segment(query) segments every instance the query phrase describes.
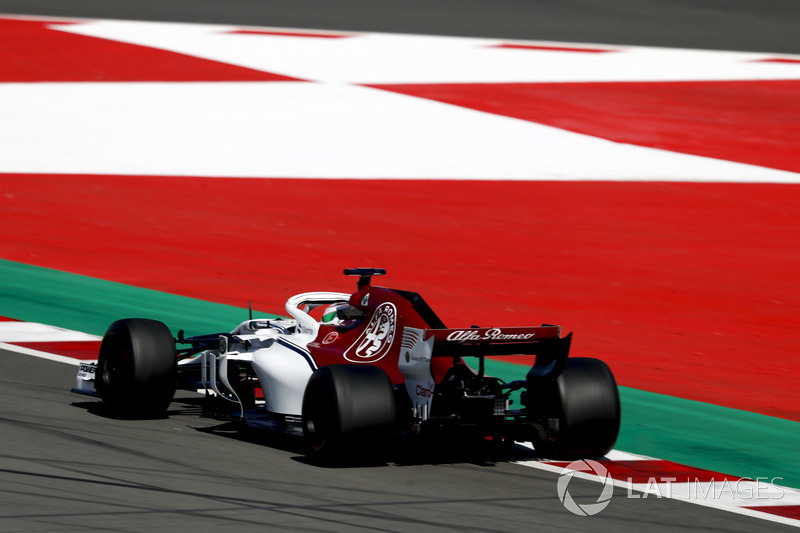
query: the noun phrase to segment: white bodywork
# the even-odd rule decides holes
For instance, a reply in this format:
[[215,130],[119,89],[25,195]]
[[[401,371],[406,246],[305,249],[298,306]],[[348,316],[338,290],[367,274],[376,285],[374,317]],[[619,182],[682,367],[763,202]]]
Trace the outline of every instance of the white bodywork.
[[[257,319],[245,321],[231,332],[231,342],[222,336],[219,349],[202,352],[193,358],[181,361],[181,365],[203,365],[202,381],[207,389],[222,397],[240,403],[228,381],[226,373],[229,361],[238,360],[249,362],[258,378],[263,391],[267,412],[301,417],[303,395],[309,378],[317,367],[307,347],[318,336],[319,322],[310,316],[308,312],[317,307],[350,300],[350,294],[331,292],[312,292],[294,296],[287,301],[286,310],[292,319]],[[218,381],[226,386],[222,391],[217,385]]]
[[[228,377],[228,362],[241,361],[250,365],[257,377],[264,396],[264,406],[268,415],[280,415],[286,420],[299,420],[302,415],[302,403],[307,383],[317,366],[307,346],[318,336],[320,323],[309,314],[314,308],[349,301],[350,294],[335,292],[308,292],[291,297],[284,306],[290,318],[266,319],[252,319],[242,322],[228,335],[220,335],[218,348],[203,351],[192,357],[180,360],[179,367],[200,367],[199,392],[205,392],[239,404],[241,412],[246,412]],[[424,330],[405,327],[403,335],[399,368],[405,379],[405,386],[412,401],[415,420],[424,421],[429,417],[434,386],[430,368],[434,338],[423,339]],[[95,385],[96,363],[82,363],[73,392],[97,396]]]

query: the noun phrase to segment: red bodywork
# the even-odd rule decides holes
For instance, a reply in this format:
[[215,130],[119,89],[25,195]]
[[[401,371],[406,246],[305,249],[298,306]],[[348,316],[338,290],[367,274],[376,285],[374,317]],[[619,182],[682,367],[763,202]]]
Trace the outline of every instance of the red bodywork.
[[[431,363],[431,371],[435,381],[439,384],[453,364],[461,361],[461,355],[508,355],[515,353],[514,346],[529,345],[538,341],[559,338],[560,328],[555,326],[500,328],[471,328],[447,329],[418,295],[381,287],[366,286],[352,295],[349,302],[351,306],[363,312],[364,316],[355,323],[345,327],[322,325],[315,341],[308,344],[308,348],[319,367],[335,364],[371,364],[380,366],[389,376],[393,384],[401,384],[405,380],[398,367],[398,361],[401,353],[403,329],[409,327],[426,330],[425,339],[435,336],[434,356]],[[517,353],[530,353],[523,349]],[[417,305],[411,302],[418,299]]]

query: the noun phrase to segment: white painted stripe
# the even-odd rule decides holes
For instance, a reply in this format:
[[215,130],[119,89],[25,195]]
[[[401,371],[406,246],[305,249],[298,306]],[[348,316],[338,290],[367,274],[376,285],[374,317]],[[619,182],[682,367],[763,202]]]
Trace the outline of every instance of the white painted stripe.
[[[671,483],[673,490],[669,492],[667,484],[639,484],[631,483],[626,480],[612,478],[615,487],[626,489],[628,497],[634,498],[659,497],[666,497],[694,504],[761,519],[790,526],[800,527],[800,520],[780,516],[765,512],[744,507],[744,505],[759,507],[786,505],[797,505],[800,492],[795,489],[782,488],[785,492],[784,499],[769,499],[769,496],[777,496],[779,492],[771,488],[769,493],[763,483],[760,494],[768,498],[752,498],[746,503],[734,504],[735,499],[728,496],[722,498],[723,488],[721,482],[717,493],[720,497],[697,497],[696,489],[689,489],[688,484]],[[517,461],[516,464],[562,475],[564,468],[538,461]],[[588,472],[572,471],[572,477],[601,483],[606,480]],[[753,485],[743,481],[743,489],[749,486],[750,489],[755,490]],[[715,494],[706,488],[706,493]],[[554,495],[556,492],[556,484],[554,483]]]
[[618,450],[611,450],[607,455],[606,453],[605,459],[615,461],[635,461],[639,460],[646,461],[659,460],[652,457],[641,455],[631,453]]
[[71,365],[78,366],[81,361],[77,359],[41,351],[6,343],[0,342],[0,349],[40,358],[61,363],[66,363]]
[[[326,178],[561,180],[630,180],[800,183],[800,173],[796,173],[618,143],[529,122],[351,84],[356,83],[385,83],[617,81],[800,79],[800,68],[794,64],[757,62],[770,54],[614,46],[615,52],[599,54],[496,48],[505,40],[367,33],[341,39],[232,34],[236,26],[101,20],[52,27],[57,30],[142,45],[305,79],[313,83],[0,83],[0,142],[4,149],[0,172],[72,174]],[[566,43],[518,41],[523,44],[570,46]]]
[[[659,459],[647,456],[635,454],[629,452],[625,452],[620,450],[613,449],[601,458],[601,460],[622,461],[646,461],[659,460]],[[529,442],[516,441],[516,447],[526,449],[532,452],[534,451],[533,445]],[[541,458],[536,460],[539,462],[543,462],[554,461],[554,459],[545,458]]]
[[101,337],[63,328],[38,323],[15,321],[2,321],[0,324],[0,342],[8,343],[21,342],[57,342],[80,341],[93,341],[100,340]]
[[296,82],[260,82],[252,83],[70,83],[0,84],[0,122],[8,126],[0,129],[0,146],[4,146],[0,172],[26,173],[317,178],[564,180],[630,180],[800,183],[800,173],[791,172],[625,144],[525,121],[365,87]]
[[[657,484],[657,490],[663,496],[669,495],[675,498],[693,500],[715,501],[723,505],[728,505],[740,507],[765,507],[795,505],[800,505],[800,490],[774,485],[769,479],[757,481],[749,480],[727,481],[686,482],[663,484]],[[633,484],[634,490],[646,491],[647,486],[643,484]]]
[[[533,41],[507,41],[494,39],[375,33],[364,33],[341,39],[313,39],[281,36],[233,34],[229,32],[246,27],[179,23],[98,20],[86,23],[53,28],[62,31],[158,48],[302,79],[324,82],[370,84],[387,83],[491,83],[516,82],[653,81],[788,79],[798,79],[800,74],[796,65],[781,63],[757,63],[761,59],[775,57],[775,54],[607,45],[595,45]],[[500,48],[495,46],[509,43],[538,46],[612,48],[615,52],[599,54],[585,54],[561,51]],[[261,28],[267,31],[286,32],[287,28]]]

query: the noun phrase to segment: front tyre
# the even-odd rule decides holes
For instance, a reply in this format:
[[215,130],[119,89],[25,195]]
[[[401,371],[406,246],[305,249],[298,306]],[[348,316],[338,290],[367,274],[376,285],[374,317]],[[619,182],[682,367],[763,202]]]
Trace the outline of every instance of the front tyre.
[[110,413],[114,416],[130,418],[143,418],[164,417],[174,395],[176,388],[177,362],[175,342],[169,329],[161,322],[149,319],[131,318],[113,322],[103,337],[98,358],[97,381],[96,387]]
[[308,382],[303,400],[303,429],[311,458],[320,461],[372,460],[384,455],[396,421],[396,410],[394,392],[388,375],[381,368],[367,365],[332,365],[323,367],[314,372]]

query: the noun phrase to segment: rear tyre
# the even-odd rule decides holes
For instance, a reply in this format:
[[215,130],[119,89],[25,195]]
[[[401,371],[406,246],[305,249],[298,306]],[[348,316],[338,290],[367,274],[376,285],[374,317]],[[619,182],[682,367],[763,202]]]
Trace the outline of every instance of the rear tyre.
[[549,415],[558,419],[558,431],[550,439],[540,439],[534,442],[535,449],[543,455],[554,458],[586,458],[599,457],[611,450],[618,436],[621,418],[618,388],[609,367],[601,360],[589,358],[570,358],[563,372],[554,380],[550,380],[545,391],[538,391],[537,397],[546,404],[544,408]]
[[97,383],[96,387],[110,413],[114,416],[130,418],[143,418],[164,417],[174,395],[176,388],[177,362],[175,342],[167,326],[155,320],[133,318],[120,320],[111,324],[102,341],[98,358]]
[[338,462],[379,460],[385,457],[396,419],[396,410],[394,392],[388,375],[379,367],[364,365],[333,365],[322,367],[313,373],[306,387],[303,402],[303,429],[311,458],[323,462]]

